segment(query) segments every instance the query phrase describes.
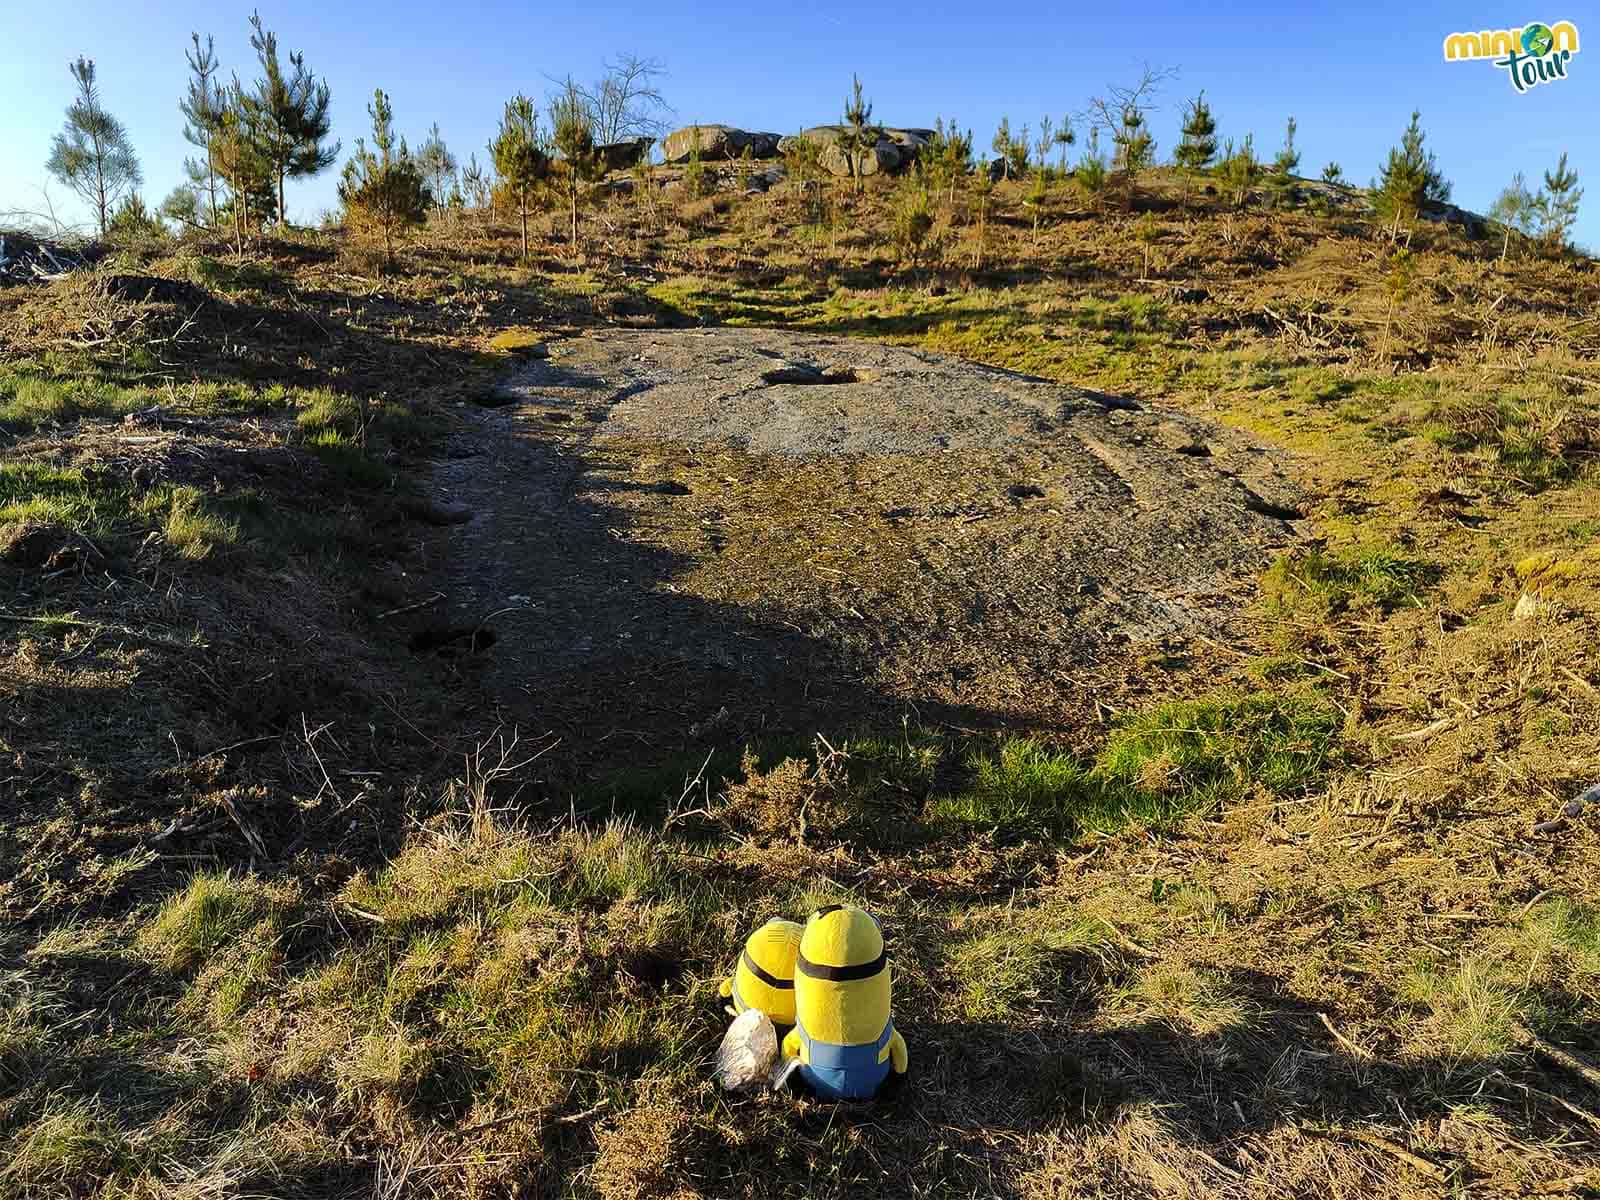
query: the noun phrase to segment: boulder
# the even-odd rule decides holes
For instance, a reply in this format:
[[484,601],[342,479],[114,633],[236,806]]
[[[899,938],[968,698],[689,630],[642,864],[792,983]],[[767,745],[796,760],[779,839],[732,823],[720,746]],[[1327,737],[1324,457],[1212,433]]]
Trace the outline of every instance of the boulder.
[[607,171],[631,170],[636,164],[647,159],[648,153],[655,139],[647,137],[639,137],[625,141],[603,144],[595,148],[597,153],[601,157]]
[[[861,160],[860,173],[864,176],[895,172],[902,166],[902,156],[900,150],[890,142],[880,141]],[[833,175],[847,178],[852,174],[849,158],[837,144],[829,144],[823,147],[820,159],[821,165]]]
[[884,133],[886,138],[902,150],[903,157],[908,150],[911,156],[917,154],[934,136],[935,130],[915,128],[885,128]]
[[748,131],[721,124],[711,124],[681,128],[668,135],[663,143],[663,156],[666,162],[676,164],[687,163],[698,132],[700,158],[704,161],[725,161],[742,157],[748,147],[752,157],[762,159],[774,157],[778,150],[779,134]]
[[[881,173],[893,173],[908,167],[933,135],[932,130],[918,129],[884,128],[880,140],[862,161],[862,175],[867,176]],[[844,125],[828,125],[809,128],[779,141],[779,153],[792,153],[801,139],[821,146],[820,162],[824,169],[837,176],[847,177],[851,174],[848,158],[839,147],[840,137],[848,131]]]

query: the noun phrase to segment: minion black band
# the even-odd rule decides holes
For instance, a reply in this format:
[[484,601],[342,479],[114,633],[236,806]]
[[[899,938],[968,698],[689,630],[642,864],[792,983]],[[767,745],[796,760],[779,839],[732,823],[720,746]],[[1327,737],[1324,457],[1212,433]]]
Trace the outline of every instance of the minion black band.
[[793,981],[780,979],[767,972],[754,961],[747,949],[741,953],[743,965],[758,979],[770,987],[783,990],[792,990],[794,986]]
[[797,958],[797,971],[809,977],[837,982],[844,982],[872,977],[884,969],[887,962],[887,952],[885,948],[876,959],[867,963],[843,966],[835,966],[813,963],[802,954]]

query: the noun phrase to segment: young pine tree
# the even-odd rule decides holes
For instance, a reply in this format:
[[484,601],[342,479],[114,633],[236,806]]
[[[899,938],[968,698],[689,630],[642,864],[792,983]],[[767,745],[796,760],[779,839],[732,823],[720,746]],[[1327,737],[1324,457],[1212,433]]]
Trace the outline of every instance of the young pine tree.
[[921,170],[913,168],[900,184],[894,210],[892,233],[899,260],[908,264],[915,273],[934,224],[933,212],[926,180]]
[[1449,182],[1444,179],[1433,154],[1425,150],[1425,135],[1420,126],[1420,111],[1414,111],[1400,144],[1390,150],[1374,187],[1376,205],[1380,217],[1392,223],[1391,240],[1397,240],[1401,226],[1415,220],[1426,202],[1447,202],[1451,189]]
[[450,203],[452,195],[458,193],[457,177],[458,163],[444,142],[437,122],[433,122],[427,139],[419,148],[416,154],[416,162],[428,185],[435,207],[443,208]]
[[521,223],[522,256],[525,260],[529,256],[528,216],[536,204],[539,187],[550,174],[550,161],[538,129],[538,114],[532,100],[520,94],[507,102],[497,135],[489,147],[494,169],[517,205]]
[[191,33],[193,49],[185,53],[191,73],[187,93],[180,101],[179,108],[186,121],[183,137],[202,152],[201,160],[186,160],[185,167],[192,184],[204,186],[209,205],[210,224],[216,225],[218,221],[217,182],[216,166],[211,151],[211,142],[220,130],[227,99],[225,85],[214,79],[220,68],[214,49],[214,39],[208,34],[203,47],[198,33]]
[[991,141],[991,148],[1002,167],[1002,178],[1009,178],[1013,143],[1014,139],[1010,129],[1008,117],[1003,116]]
[[67,109],[63,130],[55,135],[46,167],[50,174],[79,195],[96,215],[98,232],[104,237],[117,202],[134,192],[143,182],[141,170],[124,125],[103,107],[96,84],[95,62],[82,57],[69,65],[69,70],[78,87],[78,97]]
[[346,164],[337,190],[347,225],[357,236],[381,241],[384,248],[386,269],[393,266],[395,241],[407,231],[424,223],[431,198],[420,166],[410,154],[403,138],[395,141],[389,100],[380,88],[368,108],[372,121],[372,147],[359,138],[352,156]]
[[177,185],[162,202],[156,212],[159,217],[178,226],[179,230],[204,228],[207,222],[203,209],[201,193],[195,185]]
[[1135,224],[1134,231],[1135,239],[1143,249],[1143,269],[1140,278],[1142,282],[1148,282],[1151,262],[1152,248],[1160,236],[1152,213],[1147,211]]
[[970,200],[970,209],[975,222],[977,243],[975,259],[975,269],[982,270],[986,245],[987,220],[995,188],[995,182],[988,159],[979,161],[973,177]]
[[846,100],[843,116],[844,129],[839,136],[839,148],[846,158],[853,181],[853,190],[858,194],[862,191],[863,168],[866,155],[873,152],[883,135],[882,129],[872,123],[873,105],[865,99],[859,77],[853,75],[852,93]]
[[1274,205],[1284,205],[1292,203],[1295,197],[1294,177],[1299,168],[1300,154],[1295,145],[1297,122],[1291,115],[1287,122],[1285,141],[1272,163],[1267,179]]
[[1129,103],[1122,108],[1120,125],[1113,131],[1113,166],[1123,190],[1125,204],[1131,207],[1134,188],[1138,175],[1153,164],[1156,147],[1143,111],[1137,104]]
[[1398,249],[1389,259],[1383,281],[1388,303],[1383,343],[1380,353],[1384,359],[1388,359],[1395,314],[1410,297],[1415,284],[1417,263],[1412,251],[1408,249]]
[[561,157],[563,188],[569,201],[572,246],[576,249],[578,245],[578,210],[584,184],[599,178],[603,171],[603,156],[596,151],[594,112],[570,76],[564,83],[562,92],[552,101],[550,114],[553,131],[553,143]]
[[1068,151],[1076,142],[1076,136],[1070,117],[1063,117],[1060,127],[1056,131],[1053,138],[1054,144],[1060,148],[1060,163],[1059,168],[1061,176],[1064,180],[1068,173]]
[[286,220],[285,179],[313,177],[333,165],[339,155],[340,142],[326,143],[331,129],[330,88],[306,67],[303,52],[293,52],[288,55],[289,71],[286,75],[278,54],[276,34],[265,30],[258,12],[252,14],[250,43],[263,70],[252,91],[241,95],[247,122],[276,183],[278,220]]
[[1330,161],[1321,171],[1321,181],[1333,185],[1344,186],[1346,183],[1341,165],[1336,161]]
[[277,198],[270,166],[262,151],[260,140],[252,126],[240,86],[236,80],[226,92],[219,121],[209,145],[209,154],[218,176],[227,185],[229,196],[224,213],[233,227],[236,251],[242,254],[245,238],[250,235],[252,216],[258,226],[263,225],[276,213]]
[[1235,207],[1242,208],[1247,202],[1251,188],[1259,177],[1261,168],[1253,150],[1253,134],[1248,134],[1237,151],[1231,141],[1226,144],[1218,170],[1220,180],[1232,195]]
[[701,131],[698,124],[691,126],[691,138],[683,168],[682,185],[685,192],[688,196],[696,198],[703,196],[711,183],[701,153]]
[[1040,173],[1047,174],[1049,169],[1047,158],[1048,153],[1055,143],[1055,132],[1052,119],[1047,115],[1041,119],[1040,132],[1038,138],[1034,145],[1036,169]]
[[1174,152],[1175,159],[1183,175],[1183,203],[1187,204],[1190,177],[1208,168],[1217,156],[1216,122],[1202,92],[1186,104],[1181,129],[1181,138]]
[[919,162],[926,164],[925,172],[929,187],[936,193],[946,195],[950,205],[954,206],[958,187],[972,169],[972,140],[970,131],[963,135],[953,117],[948,125],[941,118],[936,120],[934,135],[922,150]]
[[1538,219],[1540,239],[1554,252],[1558,253],[1566,249],[1569,231],[1576,222],[1583,191],[1578,185],[1578,174],[1568,167],[1568,155],[1563,151],[1554,173],[1544,172],[1544,185],[1534,203],[1534,212]]
[[1047,153],[1054,143],[1054,132],[1052,120],[1047,116],[1042,119],[1039,138],[1035,147],[1037,154],[1028,201],[1033,213],[1033,244],[1037,245],[1044,209],[1048,196],[1048,176]]
[[160,240],[168,232],[158,218],[157,214],[150,211],[139,194],[135,191],[125,197],[110,219],[107,236],[110,240],[123,244]]
[[1106,161],[1099,147],[1099,128],[1092,126],[1089,131],[1088,144],[1075,172],[1075,180],[1079,188],[1098,211],[1109,173]]
[[1024,123],[1020,135],[1011,140],[1008,155],[1008,174],[1020,181],[1026,174],[1029,166],[1031,153],[1030,142],[1030,126]]
[[1512,181],[1498,196],[1487,215],[1502,226],[1503,238],[1501,261],[1505,261],[1508,255],[1511,236],[1515,232],[1527,237],[1532,233],[1537,210],[1537,200],[1527,187],[1522,172],[1517,172]]
[[468,162],[462,167],[460,179],[462,192],[467,206],[474,209],[480,209],[485,206],[489,186],[485,169],[478,163],[475,151],[470,154]]

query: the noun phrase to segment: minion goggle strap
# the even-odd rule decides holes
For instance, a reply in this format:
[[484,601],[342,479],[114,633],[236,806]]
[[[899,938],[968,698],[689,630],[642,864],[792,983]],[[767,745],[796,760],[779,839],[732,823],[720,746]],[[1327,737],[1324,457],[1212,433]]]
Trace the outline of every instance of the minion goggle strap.
[[809,977],[836,982],[848,982],[872,977],[884,969],[887,962],[887,949],[885,948],[877,958],[867,963],[843,966],[837,966],[813,963],[801,953],[797,960],[797,971]]
[[743,950],[741,956],[743,965],[756,978],[770,987],[782,990],[792,990],[794,986],[793,979],[786,980],[773,976],[754,961],[748,950]]

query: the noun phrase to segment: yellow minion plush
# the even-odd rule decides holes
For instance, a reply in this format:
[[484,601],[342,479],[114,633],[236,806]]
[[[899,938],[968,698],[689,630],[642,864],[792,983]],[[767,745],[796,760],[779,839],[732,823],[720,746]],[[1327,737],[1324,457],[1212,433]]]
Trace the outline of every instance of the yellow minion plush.
[[730,1011],[736,1015],[752,1008],[764,1012],[776,1025],[791,1026],[795,1023],[795,965],[803,931],[797,922],[774,918],[756,930],[747,940],[733,975],[721,984],[720,995],[731,1000]]
[[795,1027],[784,1039],[783,1055],[800,1059],[798,1071],[820,1098],[832,1100],[859,1100],[872,1098],[891,1070],[903,1075],[908,1067],[908,1048],[891,1020],[891,977],[882,933],[875,919],[860,908],[831,904],[816,911],[807,922],[800,943],[794,979]]

